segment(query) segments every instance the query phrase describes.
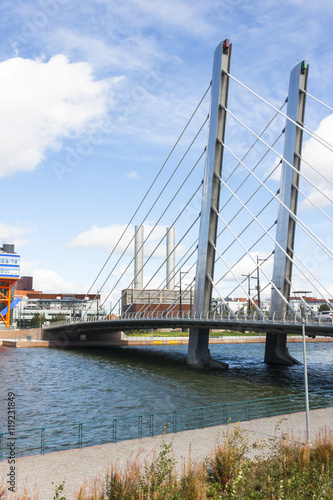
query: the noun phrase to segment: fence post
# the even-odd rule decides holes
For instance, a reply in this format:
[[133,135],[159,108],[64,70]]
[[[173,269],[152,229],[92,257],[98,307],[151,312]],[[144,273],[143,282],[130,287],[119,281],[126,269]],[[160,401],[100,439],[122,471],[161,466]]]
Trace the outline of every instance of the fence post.
[[82,443],[82,436],[83,424],[81,423],[79,423],[78,430],[78,448],[82,449],[83,444]]
[[290,415],[291,411],[290,398],[290,395],[287,396],[288,408],[288,412]]
[[204,427],[203,414],[203,408],[201,408],[203,407],[199,408],[199,417],[200,427],[202,428]]
[[228,406],[226,403],[223,407],[222,414],[222,424],[227,425],[228,423]]
[[3,459],[3,433],[1,433],[0,436],[0,463]]
[[325,410],[326,408],[326,394],[323,394],[324,404],[323,406]]
[[113,420],[113,432],[112,430],[113,438],[113,443],[116,443],[117,441],[117,420],[115,417]]
[[142,439],[142,415],[139,415],[138,418],[138,439]]
[[175,410],[173,413],[173,432],[176,433],[177,433],[177,413]]
[[154,415],[152,414],[150,414],[150,436],[153,437],[154,435]]
[[268,401],[268,407],[267,405],[268,411],[268,415],[266,416],[271,417],[271,398],[269,398]]
[[250,403],[248,400],[246,403],[246,416],[248,421],[251,420],[250,411]]
[[45,453],[45,428],[42,428],[41,431],[41,454],[44,455]]

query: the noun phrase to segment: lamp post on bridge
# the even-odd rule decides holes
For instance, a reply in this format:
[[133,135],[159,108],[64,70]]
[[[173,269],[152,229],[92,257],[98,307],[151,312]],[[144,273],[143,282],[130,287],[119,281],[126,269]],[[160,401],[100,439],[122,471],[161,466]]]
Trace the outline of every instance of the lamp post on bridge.
[[182,285],[181,287],[182,281],[182,275],[184,275],[188,274],[189,271],[186,271],[184,272],[180,270],[179,275],[180,273],[179,286],[179,290],[180,294],[179,301],[179,307],[180,317],[182,317]]
[[103,290],[99,290],[99,291],[97,290],[96,300],[97,302],[97,322],[99,319],[99,293],[100,295],[102,291],[103,293]]
[[[310,442],[310,429],[309,406],[309,401],[308,384],[307,361],[306,347],[305,336],[305,319],[302,314],[302,337],[303,349],[304,371],[305,394],[306,410],[306,427],[307,441]],[[300,298],[302,293],[305,295],[313,292],[309,291],[295,291],[294,294],[298,294]]]

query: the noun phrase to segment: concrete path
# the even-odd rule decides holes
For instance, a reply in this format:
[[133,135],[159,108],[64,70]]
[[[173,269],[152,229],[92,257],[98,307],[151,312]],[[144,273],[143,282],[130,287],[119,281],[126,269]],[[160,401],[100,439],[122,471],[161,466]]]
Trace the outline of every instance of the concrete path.
[[[11,494],[7,497],[11,500],[17,499],[23,492],[25,487],[30,495],[36,493],[36,497],[40,500],[52,500],[54,496],[54,486],[66,481],[63,494],[67,500],[73,500],[76,492],[84,482],[102,476],[106,471],[111,462],[115,463],[121,468],[125,468],[128,460],[133,459],[140,453],[139,460],[143,461],[152,457],[154,453],[158,452],[164,437],[159,436],[152,438],[148,438],[79,449],[21,458],[16,461],[16,494]],[[192,460],[201,460],[210,455],[216,443],[221,439],[227,426],[218,426],[202,429],[171,434],[165,436],[166,442],[172,441],[173,453],[180,470],[183,460],[188,460],[190,451]],[[276,435],[276,424],[284,417],[277,433],[278,437],[285,432],[292,432],[295,438],[304,441],[306,421],[304,412],[295,414],[268,418],[239,423],[240,428],[247,432],[250,441],[268,440]],[[311,436],[312,440],[321,429],[327,428],[333,431],[333,407],[323,410],[312,410],[310,416]],[[9,465],[7,461],[0,463],[0,479],[7,480],[5,475],[9,473]]]

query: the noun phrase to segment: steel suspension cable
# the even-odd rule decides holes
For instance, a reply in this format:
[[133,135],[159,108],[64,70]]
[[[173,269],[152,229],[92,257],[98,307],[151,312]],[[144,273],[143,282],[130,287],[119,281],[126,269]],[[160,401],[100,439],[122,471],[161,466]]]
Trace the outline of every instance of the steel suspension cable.
[[[160,266],[154,274],[150,279],[146,286],[141,291],[132,303],[133,306],[137,301],[137,300],[141,295],[147,288],[147,286],[155,276],[165,264],[167,260],[164,260]],[[176,249],[184,238],[185,238],[188,233],[193,227],[198,220],[199,216],[197,218],[192,224],[189,228],[187,232],[183,235],[182,239],[178,242],[174,249]],[[127,290],[124,290],[124,292],[118,300],[116,305],[117,305],[125,294]],[[165,237],[163,237],[154,250],[150,256],[155,252],[161,242],[164,238]],[[147,261],[148,262],[149,258]]]
[[[284,207],[295,221],[297,221],[302,229],[312,240],[317,242],[321,247],[324,252],[332,258],[333,252],[322,242],[320,238],[317,237],[309,227],[280,200],[256,175],[252,172],[253,176],[259,183],[263,185],[268,192],[277,199],[278,203]],[[237,159],[238,157],[224,144],[223,144],[226,149]],[[242,164],[247,171],[251,172],[251,171],[243,161]],[[220,181],[224,183],[224,182],[220,177]],[[230,188],[227,186],[228,190]]]
[[[170,292],[165,295],[164,299],[167,299],[170,295],[173,290],[171,290],[167,289],[165,285],[164,287],[156,291],[155,295],[152,299],[148,304],[144,304],[141,308],[137,313],[138,314],[141,312],[145,312],[148,308],[150,305],[154,305],[154,299],[158,298],[158,296],[161,292],[165,291]],[[189,249],[186,253],[181,259],[177,265],[174,273],[172,276],[174,279],[178,272],[181,268],[183,266],[187,263],[197,250],[197,246],[192,252],[186,259],[184,262],[183,260],[189,252]],[[159,306],[158,304],[152,312],[154,313]],[[190,267],[189,271],[194,267],[195,263]],[[179,280],[175,286],[176,288],[179,282]]]
[[[266,231],[249,247],[248,251],[250,252],[264,237],[267,234]],[[236,262],[232,265],[230,269],[234,268],[247,254],[248,253],[243,253]],[[228,274],[229,270],[229,265],[226,272],[222,276],[216,283],[217,284]],[[276,221],[267,229],[267,233],[268,232],[276,225]],[[235,291],[238,287],[235,287],[237,288],[231,291],[229,295]],[[274,249],[271,254],[270,254],[268,258],[273,254],[274,254]],[[223,256],[224,254],[226,252],[223,252]],[[218,259],[217,257],[216,262]]]
[[[250,227],[253,222],[255,222],[255,219],[251,219],[251,220],[245,227],[238,235],[239,238],[249,227]],[[273,196],[266,205],[257,213],[256,218],[267,208],[274,199]],[[230,249],[235,242],[235,240],[233,240],[223,252],[223,255]],[[224,227],[220,234],[222,234],[226,228],[227,227]],[[276,221],[275,221],[269,230],[276,224]],[[233,219],[227,223],[230,225]],[[260,239],[257,241],[260,241],[261,237]],[[252,245],[251,249],[253,247]],[[266,234],[265,232],[264,235]]]
[[[244,204],[244,206],[242,205],[235,215],[229,220],[229,224],[234,221],[237,216],[241,213],[244,208],[255,195],[263,186],[260,184],[259,186],[252,194],[247,200]],[[264,181],[265,183],[271,176],[276,170],[278,168],[279,164],[270,172],[272,173],[268,174]],[[276,198],[272,197],[270,200],[257,215],[258,217],[262,211],[266,209],[269,204]],[[217,240],[222,234],[226,228],[223,228],[219,234],[218,233]],[[252,224],[253,220],[248,224],[250,225],[245,228],[246,229]],[[224,207],[222,207],[222,209],[218,211],[221,213]],[[236,188],[235,193],[237,193],[238,189],[237,190]],[[232,196],[231,195],[230,199],[234,197]],[[279,189],[278,192],[276,193],[279,193]],[[252,172],[254,171],[253,169]]]
[[312,200],[304,193],[298,188],[297,187],[298,192],[308,201],[317,209],[331,222],[333,222],[333,219],[323,210]]
[[329,179],[321,172],[317,169],[311,164],[306,160],[305,160],[303,156],[297,154],[297,157],[308,166],[313,170],[325,180],[333,186],[333,181]]
[[[208,116],[197,133],[179,162],[171,174],[168,180],[150,208],[146,214],[140,225],[145,221],[150,214],[163,193],[180,166],[199,135],[208,120]],[[133,236],[120,256],[100,288],[101,289],[103,288],[118,264],[126,252],[133,240],[135,236]],[[197,161],[187,177],[185,182],[193,171],[201,159],[205,152],[206,147]],[[157,222],[154,227],[150,232],[148,236],[145,240],[145,242],[155,228],[157,224]],[[140,251],[143,247],[144,241],[139,249]],[[178,193],[180,189],[179,189],[176,194],[173,198],[172,201]],[[90,306],[85,313],[86,315],[91,305]],[[112,293],[114,289],[113,289],[108,296]],[[171,202],[167,205],[170,206]],[[160,222],[161,218],[160,216],[159,220]],[[182,185],[183,187],[184,181]],[[165,210],[163,214],[164,216]]]
[[[181,243],[200,218],[200,214],[198,216],[187,230],[182,237],[178,242],[174,249],[174,253],[176,249]],[[136,298],[136,300],[131,304],[135,304],[137,299],[140,297],[141,293],[146,290],[148,285],[160,270],[165,264],[166,262],[166,258],[155,272],[153,276],[150,279],[145,287]],[[159,289],[157,295],[166,289],[166,284],[163,288]],[[152,255],[154,252],[158,247],[160,243],[156,246],[156,247],[154,251],[153,250]],[[196,249],[192,252],[191,257],[196,250]],[[164,279],[162,283],[168,280]],[[173,278],[175,275],[174,273]]]
[[[286,99],[279,109],[259,135],[259,137],[262,137],[272,123],[279,114],[279,111],[281,111],[285,105],[287,101],[287,99]],[[243,162],[245,159],[251,151],[259,141],[259,138],[256,138],[256,139],[248,150],[241,159]],[[226,183],[230,179],[239,166],[240,164],[239,162],[234,169],[229,175],[226,179]],[[275,144],[280,138],[284,132],[284,128],[281,134],[278,138],[273,144],[272,146],[276,145]],[[263,156],[261,160],[262,161],[266,155]]]
[[[295,262],[288,254],[283,248],[276,240],[275,238],[270,235],[265,228],[261,223],[252,213],[246,206],[245,208],[253,219],[254,217],[256,221],[260,226],[266,233],[280,249],[284,254],[294,265],[305,278],[306,276],[304,273]],[[306,270],[313,278],[313,279],[319,283],[321,287],[325,290],[328,296],[330,295],[328,291],[311,272],[300,260],[295,253],[298,262],[299,260],[303,266]],[[323,295],[318,289],[315,284],[308,279],[311,284],[324,299],[327,302]],[[218,215],[226,226],[227,224],[222,218],[220,214],[216,211],[217,215]],[[242,202],[235,193],[235,197],[242,205]],[[231,188],[226,185],[227,189],[232,192]],[[232,231],[230,227],[228,226],[228,230]],[[243,245],[238,238],[238,240],[243,247]],[[220,179],[223,183],[222,179]]]
[[[248,254],[244,253],[240,259],[238,259],[238,261],[231,266],[231,268],[235,267],[244,257],[244,256]],[[229,298],[239,287],[239,285],[233,289],[228,295]],[[274,249],[269,256],[264,260],[268,260],[273,254],[274,256]],[[265,233],[257,240],[256,244],[264,237],[266,233]],[[228,268],[228,270],[220,280],[216,282],[216,286],[226,274],[228,274],[229,270]],[[268,230],[268,231],[273,228],[275,224],[273,224]],[[248,250],[249,252],[253,248],[253,244]],[[241,282],[244,283],[247,279],[248,278],[243,278],[245,279]],[[264,264],[262,263],[264,262],[260,263],[259,262],[259,267]],[[253,272],[257,269],[255,269],[249,274],[253,274]]]
[[[253,173],[269,153],[271,149],[267,149],[266,153],[264,154],[256,164],[252,170]],[[238,187],[235,192],[237,192],[251,175],[250,172],[241,183]],[[279,140],[282,136],[284,132],[284,129],[279,136],[273,143],[271,147],[273,147]],[[229,198],[223,206],[220,211],[222,211],[232,199],[231,195]],[[271,176],[275,171],[277,167],[275,167],[275,169],[271,172],[267,178]],[[245,154],[241,161],[243,162],[246,155]],[[230,175],[226,180],[227,183],[230,178]],[[242,164],[238,163],[237,168]]]
[[[229,109],[225,108],[226,111],[247,130],[254,136],[259,138],[259,140],[275,154],[281,159],[289,166],[295,171],[297,172],[297,174],[305,180],[313,187],[318,191],[321,192],[317,185],[315,184],[293,165],[288,161],[273,148],[269,146],[269,144],[261,138],[251,129],[232,113]],[[333,200],[329,197],[323,193],[320,193],[324,196],[333,204]]]
[[[265,278],[269,280],[275,289],[294,314],[296,312],[295,311],[291,304],[285,299],[283,295],[273,282],[270,280],[264,271],[261,271],[265,277]],[[262,312],[249,295],[248,293],[233,272],[234,271],[230,271],[239,284],[245,294],[252,303],[257,312],[263,313]],[[220,257],[228,268],[228,265],[225,260],[216,247],[212,241],[211,244],[215,249],[215,253],[216,251],[220,256]],[[248,253],[248,255],[253,261],[255,264],[255,261],[250,253]],[[243,246],[243,247],[246,252],[246,248],[243,245],[241,241],[238,242]],[[233,232],[231,228],[227,228],[230,229],[233,234]],[[223,219],[221,216],[221,220],[223,221]],[[235,237],[236,239],[236,234]]]
[[[305,132],[312,137],[318,142],[328,149],[333,152],[333,146],[321,138],[310,129],[298,123],[291,118],[287,115],[280,111],[281,116],[283,116],[289,121]],[[222,70],[223,73],[226,74],[244,88],[263,102],[276,111],[279,109],[277,108],[241,82],[236,78],[226,71]]]
[[[218,216],[225,225],[227,225],[228,229],[237,240],[243,248],[244,250],[254,263],[256,264],[255,260],[243,244],[239,239],[231,228],[227,224],[224,220],[221,215],[216,212]],[[292,311],[294,313],[295,313],[294,309],[285,298],[283,295],[273,282],[273,281],[269,279],[265,272],[262,269],[262,272],[266,278],[272,285],[277,292],[283,300]],[[228,266],[225,260],[216,247],[212,241],[211,244],[215,249],[215,251],[219,254],[221,258],[224,262],[227,268]],[[246,291],[246,295],[248,295]]]
[[[274,199],[274,197],[272,197],[266,205],[257,213],[257,217],[265,210]],[[254,222],[253,218],[250,223],[244,228],[238,236],[242,236],[240,235],[249,228],[248,227]],[[234,244],[235,240],[224,250],[223,254],[225,254],[230,247]],[[260,186],[251,197],[247,200],[246,204],[249,202],[254,195],[262,186]],[[269,174],[265,180],[266,181],[274,172],[278,165],[277,165],[273,171]],[[266,233],[264,233],[264,234],[254,245],[258,243]],[[218,236],[217,238],[221,235],[225,228],[224,228]],[[235,217],[233,217],[229,223],[229,224],[233,221]],[[271,227],[275,226],[275,221],[274,223]],[[216,263],[218,259],[216,259],[215,263]],[[218,282],[222,280],[220,278],[220,280]],[[241,211],[243,208],[242,206]],[[222,278],[223,279],[224,275]]]
[[[195,192],[190,198],[186,204],[173,223],[173,224],[178,220],[194,197],[197,193],[201,187],[203,183],[203,180]],[[181,188],[179,188],[177,192],[167,206],[149,234],[147,238],[149,237],[152,232],[158,224],[162,218],[163,217]],[[109,293],[107,297],[104,301],[103,305],[109,297],[113,292],[115,288],[132,263],[134,259],[133,257],[132,259],[121,276],[118,280],[116,284],[113,288]],[[144,268],[149,260],[149,259],[156,250],[165,237],[163,235],[163,237],[153,251],[138,273],[137,274]],[[166,264],[164,260],[163,265]],[[108,280],[109,276],[108,277],[105,282]],[[135,280],[137,276],[135,276],[134,279]],[[124,294],[122,294],[121,298],[122,298]],[[120,299],[119,299],[117,303],[118,304]]]
[[328,105],[322,101],[317,98],[313,96],[308,92],[307,91],[305,92],[307,96],[311,98],[325,107],[330,110],[333,111],[333,108]]
[[202,103],[210,89],[212,84],[210,83],[207,89],[203,95],[188,121],[183,129],[176,142],[172,148],[163,164],[153,180],[140,203],[131,218],[127,225],[122,234],[119,238],[116,243],[102,267],[94,281],[86,294],[85,299],[90,292],[106,266],[114,252],[118,246],[124,235],[130,226],[136,215],[146,199],[164,168],[183,136],[195,115]]

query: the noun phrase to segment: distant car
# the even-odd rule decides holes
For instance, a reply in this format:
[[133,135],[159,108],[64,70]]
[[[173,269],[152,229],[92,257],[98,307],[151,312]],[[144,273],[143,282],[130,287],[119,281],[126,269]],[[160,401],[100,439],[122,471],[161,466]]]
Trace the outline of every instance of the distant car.
[[314,316],[314,320],[322,322],[328,321],[332,322],[333,315],[333,311],[323,311],[318,313]]

